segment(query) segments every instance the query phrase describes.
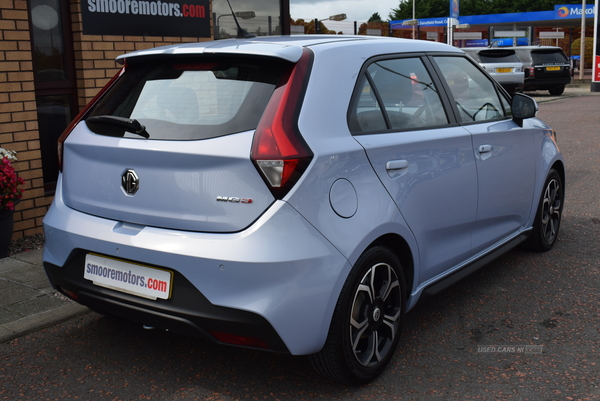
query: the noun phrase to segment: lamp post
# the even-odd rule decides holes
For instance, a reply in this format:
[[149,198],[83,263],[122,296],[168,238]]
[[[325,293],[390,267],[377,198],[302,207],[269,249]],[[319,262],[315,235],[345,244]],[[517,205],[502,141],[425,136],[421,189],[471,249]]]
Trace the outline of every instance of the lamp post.
[[582,0],[582,10],[581,27],[580,50],[580,62],[579,75],[579,79],[584,79],[585,54],[585,45],[586,37],[585,33],[586,25],[586,1]]
[[[415,0],[413,0],[412,5],[412,20],[414,21],[416,20],[415,15]],[[415,37],[415,25],[413,25],[412,28],[412,38],[414,41]]]
[[[225,17],[230,17],[234,15],[234,14],[229,13],[231,14],[226,14],[220,15],[216,18],[216,22],[214,32],[214,38],[219,40],[220,36],[220,26],[219,22],[220,18]],[[235,12],[235,16],[242,19],[251,19],[256,17],[255,11],[241,11],[239,12]]]
[[415,37],[415,27],[418,27],[419,23],[419,21],[418,20],[414,18],[414,10],[413,12],[413,19],[404,21],[402,23],[403,26],[412,26],[412,38],[414,41]]
[[414,19],[410,20],[406,20],[401,22],[395,23],[389,23],[389,31],[388,33],[391,38],[393,35],[393,27],[398,25],[407,26],[416,26],[417,28],[417,32],[420,33],[419,27],[420,27],[419,21],[417,19]]
[[315,19],[315,33],[318,34],[320,33],[320,22],[323,21],[327,20],[334,21],[342,21],[346,19],[347,18],[346,14],[342,13],[340,14],[332,15],[327,18],[323,19]]

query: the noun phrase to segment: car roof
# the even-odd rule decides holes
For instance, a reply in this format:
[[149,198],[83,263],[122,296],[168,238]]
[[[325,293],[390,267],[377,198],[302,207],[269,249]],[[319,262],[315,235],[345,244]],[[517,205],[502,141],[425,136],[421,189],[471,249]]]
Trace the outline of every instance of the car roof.
[[143,57],[175,55],[222,54],[237,54],[260,55],[280,58],[292,62],[296,62],[300,59],[303,47],[311,47],[316,49],[329,47],[325,45],[345,44],[349,45],[370,43],[389,46],[389,53],[400,52],[421,52],[428,51],[463,52],[457,48],[436,42],[386,37],[345,35],[295,35],[293,36],[267,36],[249,39],[229,39],[192,43],[178,44],[136,51],[118,56],[116,60],[119,64],[124,64],[136,58]]
[[557,46],[536,46],[530,45],[532,46],[524,46],[510,47],[511,49],[520,50],[561,50],[562,52],[562,48]]
[[462,48],[460,49],[468,53],[469,52],[474,52],[478,53],[482,51],[486,51],[487,52],[492,51],[492,52],[496,51],[500,52],[510,50],[514,51],[516,49],[513,47],[470,47],[466,48]]

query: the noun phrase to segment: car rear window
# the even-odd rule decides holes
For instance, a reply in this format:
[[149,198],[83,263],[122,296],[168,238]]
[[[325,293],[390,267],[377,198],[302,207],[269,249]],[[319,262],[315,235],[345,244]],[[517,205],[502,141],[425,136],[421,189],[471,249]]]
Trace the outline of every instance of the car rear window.
[[531,54],[534,64],[561,63],[568,63],[567,59],[563,52],[559,49],[554,50],[542,50],[532,51]]
[[[271,96],[276,85],[289,66],[288,62],[276,59],[254,58],[235,59],[229,58],[199,57],[138,63],[127,66],[125,72],[86,117],[111,116],[135,119],[145,127],[150,139],[175,140],[194,140],[212,138],[255,129]],[[126,131],[121,125],[109,123],[90,122],[87,127],[99,134],[137,138],[141,137]]]
[[484,50],[479,52],[480,63],[492,63],[513,62],[520,62],[514,51],[510,50],[496,51],[488,51]]

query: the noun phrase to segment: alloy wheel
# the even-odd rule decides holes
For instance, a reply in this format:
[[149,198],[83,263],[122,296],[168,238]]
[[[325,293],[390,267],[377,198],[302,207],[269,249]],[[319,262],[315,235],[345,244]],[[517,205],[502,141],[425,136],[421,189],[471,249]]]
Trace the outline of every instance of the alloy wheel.
[[399,280],[393,268],[385,263],[380,263],[371,267],[362,278],[355,293],[351,311],[350,326],[350,342],[355,359],[364,367],[374,366],[383,360],[393,347],[395,337],[398,335],[401,317],[401,289]]
[[545,240],[549,243],[553,243],[557,234],[561,216],[562,202],[562,189],[559,182],[555,179],[551,179],[548,183],[544,192],[542,208],[542,229]]

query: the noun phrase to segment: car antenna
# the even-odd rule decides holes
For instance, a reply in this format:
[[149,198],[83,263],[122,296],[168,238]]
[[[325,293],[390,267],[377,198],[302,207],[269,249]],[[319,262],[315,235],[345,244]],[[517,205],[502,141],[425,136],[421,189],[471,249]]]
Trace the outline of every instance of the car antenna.
[[241,27],[237,19],[235,12],[234,12],[230,3],[229,0],[227,0],[230,9],[236,25],[237,27],[237,34],[236,38],[238,39],[249,38],[253,38],[256,36],[254,35],[249,33]]

